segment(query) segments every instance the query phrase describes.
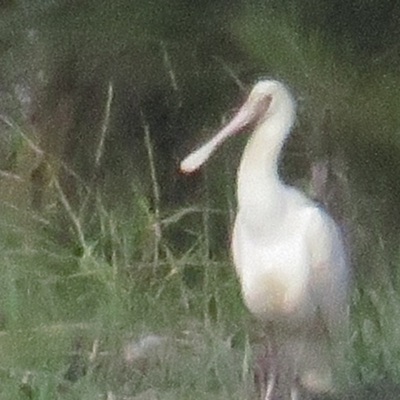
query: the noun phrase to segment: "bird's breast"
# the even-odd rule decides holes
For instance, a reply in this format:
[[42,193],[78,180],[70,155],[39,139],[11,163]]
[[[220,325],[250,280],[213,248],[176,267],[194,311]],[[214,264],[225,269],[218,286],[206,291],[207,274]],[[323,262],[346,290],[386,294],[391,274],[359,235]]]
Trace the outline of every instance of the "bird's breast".
[[310,279],[310,262],[307,247],[300,235],[288,232],[282,237],[276,232],[275,237],[271,235],[255,237],[241,225],[239,220],[235,226],[232,241],[232,248],[235,267],[241,282],[243,298],[246,305],[252,313],[261,318],[270,319],[283,318],[295,315],[301,317],[314,312],[310,297],[309,283]]

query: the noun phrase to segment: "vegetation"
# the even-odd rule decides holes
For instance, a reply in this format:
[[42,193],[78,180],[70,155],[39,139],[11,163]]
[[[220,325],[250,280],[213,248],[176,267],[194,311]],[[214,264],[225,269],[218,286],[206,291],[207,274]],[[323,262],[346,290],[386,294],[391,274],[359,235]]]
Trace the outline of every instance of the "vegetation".
[[234,107],[253,80],[266,74],[286,81],[298,98],[299,119],[282,161],[282,173],[286,180],[310,191],[310,169],[320,159],[333,164],[332,189],[340,194],[333,204],[348,232],[354,275],[351,303],[351,338],[342,372],[338,370],[339,398],[396,398],[400,381],[400,361],[399,183],[399,33],[396,22],[400,9],[390,1],[279,1],[193,2],[170,0],[162,2],[96,1],[73,2],[64,0],[33,2],[12,0],[0,2],[0,166],[0,355],[0,399],[250,399],[253,395],[253,354],[262,337],[262,330],[244,308],[228,254],[229,231],[235,208],[234,173],[245,138],[226,145],[205,170],[193,177],[179,177],[175,168],[180,159],[225,118],[226,111]]

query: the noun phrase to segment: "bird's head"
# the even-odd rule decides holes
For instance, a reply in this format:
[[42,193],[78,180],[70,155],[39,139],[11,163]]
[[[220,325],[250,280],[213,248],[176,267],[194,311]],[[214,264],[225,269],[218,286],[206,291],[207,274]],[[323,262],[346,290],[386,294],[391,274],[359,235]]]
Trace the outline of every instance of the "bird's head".
[[209,157],[214,151],[218,147],[229,137],[241,132],[250,126],[258,126],[270,119],[276,116],[282,120],[288,121],[288,125],[292,124],[294,117],[294,102],[289,92],[283,84],[274,80],[260,80],[252,89],[247,99],[229,123],[224,127],[208,142],[200,148],[188,156],[181,164],[181,172],[189,173],[199,168]]
[[291,119],[294,117],[295,107],[294,100],[285,85],[280,82],[273,80],[261,80],[255,84],[246,101],[243,105],[240,110],[248,114],[248,119],[247,124],[251,124],[258,125],[268,119],[278,114],[281,115],[283,114]]

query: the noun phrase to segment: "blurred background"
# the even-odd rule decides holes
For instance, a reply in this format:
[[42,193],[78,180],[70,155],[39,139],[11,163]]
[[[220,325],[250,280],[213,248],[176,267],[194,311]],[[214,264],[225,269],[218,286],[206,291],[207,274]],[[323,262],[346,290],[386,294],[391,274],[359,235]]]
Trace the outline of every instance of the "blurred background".
[[345,232],[353,269],[353,287],[351,299],[351,338],[343,368],[337,372],[341,398],[396,398],[400,381],[400,200],[400,3],[392,0],[271,0],[157,1],[51,0],[33,1],[1,0],[0,5],[0,309],[1,399],[200,399],[253,398],[252,366],[254,349],[262,334],[241,303],[238,285],[229,258],[229,234],[235,210],[235,177],[246,134],[226,144],[202,171],[188,177],[178,173],[179,160],[212,135],[235,111],[257,79],[268,77],[284,81],[297,99],[298,119],[282,157],[280,171],[286,182],[300,187],[328,207]]

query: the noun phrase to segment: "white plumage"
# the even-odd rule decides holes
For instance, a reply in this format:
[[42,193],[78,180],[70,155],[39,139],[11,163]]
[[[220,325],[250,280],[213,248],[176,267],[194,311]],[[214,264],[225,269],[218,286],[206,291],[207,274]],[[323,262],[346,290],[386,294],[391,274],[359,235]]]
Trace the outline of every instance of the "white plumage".
[[329,389],[331,385],[330,378],[330,366],[334,357],[328,348],[337,341],[347,318],[347,301],[349,272],[340,231],[332,219],[319,207],[298,190],[283,183],[278,176],[278,158],[284,141],[290,132],[295,116],[295,104],[287,88],[278,81],[265,80],[257,83],[242,107],[229,123],[207,143],[187,157],[181,164],[181,171],[189,173],[199,168],[225,139],[249,127],[253,127],[254,131],[245,148],[238,171],[237,188],[238,209],[232,236],[232,251],[235,268],[240,280],[244,302],[252,313],[266,322],[269,339],[269,355],[265,399],[272,399],[278,377],[287,384],[291,399],[298,398],[297,384],[316,389]]

